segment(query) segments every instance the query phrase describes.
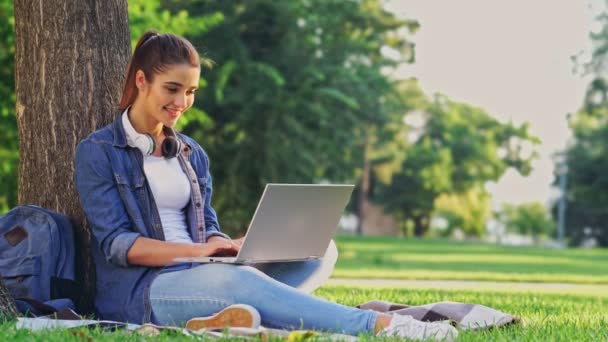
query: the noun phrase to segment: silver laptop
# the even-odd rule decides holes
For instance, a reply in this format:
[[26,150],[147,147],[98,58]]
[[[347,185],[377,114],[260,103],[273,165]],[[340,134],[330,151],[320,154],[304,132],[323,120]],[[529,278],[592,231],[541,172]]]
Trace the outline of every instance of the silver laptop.
[[191,262],[210,263],[214,262],[246,264],[254,263],[288,261],[297,261],[322,258],[336,230],[341,216],[353,191],[354,185],[310,184],[267,184],[250,224],[239,253],[234,257],[212,257],[176,258],[175,262]]

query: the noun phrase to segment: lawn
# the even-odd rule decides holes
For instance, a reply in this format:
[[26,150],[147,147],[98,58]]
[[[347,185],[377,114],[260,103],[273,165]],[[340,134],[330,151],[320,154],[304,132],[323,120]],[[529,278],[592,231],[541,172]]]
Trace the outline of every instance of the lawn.
[[514,341],[608,341],[608,298],[589,295],[548,294],[540,292],[536,293],[521,293],[505,291],[499,292],[486,292],[451,290],[395,289],[365,289],[328,286],[318,290],[317,294],[326,298],[349,305],[355,305],[371,299],[380,299],[418,305],[441,301],[452,301],[483,304],[523,318],[525,324],[487,331],[474,332],[470,331],[461,331],[457,341],[486,341],[491,340]]
[[[510,281],[561,282],[584,283],[574,291],[557,292],[547,284],[546,290],[541,287],[534,291],[525,291],[508,286],[495,289],[486,287],[478,289],[452,289],[413,287],[373,287],[327,285],[316,291],[315,295],[348,305],[355,305],[373,299],[379,299],[414,305],[443,301],[452,301],[483,304],[508,313],[522,317],[526,324],[479,332],[461,331],[458,341],[608,341],[608,294],[593,289],[605,289],[608,282],[608,251],[572,249],[560,250],[524,247],[505,247],[476,243],[378,238],[362,238],[342,236],[336,240],[341,254],[334,276],[406,279],[438,279]],[[178,340],[193,341],[188,337],[163,333],[160,337],[142,337],[120,332],[109,333],[97,330],[67,331],[54,331],[38,333],[15,329],[13,323],[4,323],[0,328],[0,341],[22,340],[65,341],[101,340],[106,341]],[[381,340],[364,336],[361,340]]]
[[345,278],[425,279],[481,280],[488,281],[555,282],[591,284],[608,284],[608,249],[556,249],[533,247],[499,246],[490,244],[467,242],[458,242],[442,240],[429,240],[374,237],[339,236],[336,240],[340,255],[333,277]]
[[[486,341],[490,340],[509,341],[608,341],[608,298],[602,297],[580,295],[533,293],[524,294],[506,291],[498,292],[457,291],[453,290],[393,289],[364,289],[347,287],[327,286],[316,291],[316,295],[348,305],[355,305],[373,299],[380,299],[416,305],[440,301],[453,301],[479,303],[522,317],[526,324],[487,331],[474,332],[470,331],[461,331],[458,341]],[[123,332],[105,333],[101,331],[87,330],[72,332],[58,330],[50,332],[32,334],[23,330],[16,330],[12,324],[0,325],[0,341],[25,340],[54,341],[79,341],[88,340],[119,341],[130,340],[134,341],[151,340],[158,340],[157,336],[145,338],[127,334]],[[192,341],[192,339],[178,335],[162,334],[160,340]],[[363,340],[380,340],[380,339],[363,336]]]

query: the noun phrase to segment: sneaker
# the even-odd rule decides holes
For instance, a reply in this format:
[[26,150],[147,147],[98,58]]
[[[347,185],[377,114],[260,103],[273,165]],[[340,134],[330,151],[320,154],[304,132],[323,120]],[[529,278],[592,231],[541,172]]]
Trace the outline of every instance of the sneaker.
[[393,315],[390,325],[381,332],[388,336],[394,336],[416,340],[438,340],[453,341],[458,335],[458,330],[448,323],[442,322],[425,322],[414,319],[412,316],[406,315]]
[[227,327],[258,328],[260,324],[261,319],[258,311],[250,305],[242,304],[234,304],[225,308],[212,316],[202,317],[196,317],[189,320],[186,324],[186,329],[192,330],[209,329],[221,329]]

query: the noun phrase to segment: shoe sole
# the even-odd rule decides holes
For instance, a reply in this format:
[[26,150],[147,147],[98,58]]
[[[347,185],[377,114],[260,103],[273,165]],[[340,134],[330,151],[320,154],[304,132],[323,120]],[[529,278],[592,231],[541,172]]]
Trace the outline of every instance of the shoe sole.
[[[256,328],[256,319],[249,310],[238,308],[227,308],[212,316],[191,319],[186,324],[186,328],[190,330],[211,329],[215,329],[228,327],[233,327]],[[257,320],[257,324],[259,324],[259,320]]]

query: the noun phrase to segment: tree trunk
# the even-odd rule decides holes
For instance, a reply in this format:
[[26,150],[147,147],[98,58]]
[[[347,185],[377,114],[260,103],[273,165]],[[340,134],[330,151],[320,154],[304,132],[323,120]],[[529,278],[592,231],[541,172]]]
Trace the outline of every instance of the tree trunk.
[[130,54],[130,35],[126,0],[41,0],[37,1],[15,0],[14,7],[16,38],[16,111],[19,136],[19,157],[18,204],[34,204],[66,214],[70,217],[75,228],[77,257],[76,268],[83,295],[78,304],[81,311],[90,312],[94,289],[94,269],[90,254],[90,232],[80,205],[73,180],[74,168],[73,158],[77,143],[91,132],[109,123],[115,115],[126,68]]
[[363,146],[363,167],[362,172],[361,183],[360,188],[358,192],[357,207],[357,215],[358,219],[356,232],[358,236],[363,234],[363,226],[365,218],[365,210],[369,195],[371,164],[369,158],[368,134],[366,133]]
[[424,215],[419,215],[421,216],[417,216],[413,217],[414,225],[414,235],[417,237],[423,237],[424,235],[427,231],[429,227],[429,222],[428,217]]
[[2,277],[0,277],[0,318],[8,318],[10,319],[16,317],[18,313],[13,299],[8,292],[4,283]]

